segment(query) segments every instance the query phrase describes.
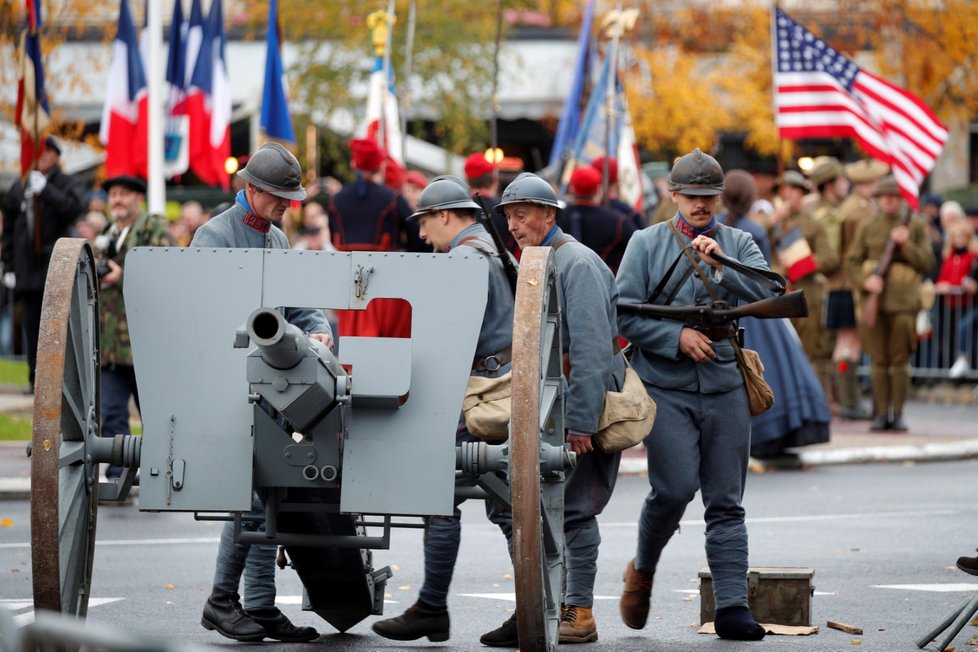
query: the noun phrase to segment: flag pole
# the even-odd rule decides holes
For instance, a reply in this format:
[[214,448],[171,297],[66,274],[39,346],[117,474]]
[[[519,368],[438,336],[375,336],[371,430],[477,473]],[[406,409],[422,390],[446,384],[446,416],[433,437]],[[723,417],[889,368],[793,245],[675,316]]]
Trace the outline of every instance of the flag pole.
[[490,120],[490,148],[492,159],[494,180],[498,181],[498,162],[495,157],[498,149],[498,108],[497,104],[499,68],[499,54],[502,35],[504,0],[498,0],[497,9],[497,19],[493,57],[493,67],[491,93]]
[[[38,172],[38,161],[41,147],[40,138],[39,112],[44,98],[37,91],[37,78],[36,71],[38,66],[38,62],[32,62],[34,69],[33,81],[35,89],[32,94],[34,98],[33,118],[32,169]],[[32,214],[34,226],[34,238],[35,252],[39,254],[42,250],[42,229],[40,197],[32,192],[30,197],[27,201],[29,210]],[[40,38],[38,32],[38,26],[40,22],[40,2],[33,6],[36,12],[28,8],[29,13],[28,20],[28,30],[29,36],[33,37],[37,43],[38,56],[41,57]],[[22,55],[27,57],[26,44]],[[36,0],[26,0],[33,5]],[[47,89],[41,89],[44,94]]]
[[162,215],[165,210],[165,195],[163,143],[163,108],[162,27],[162,6],[160,0],[147,0],[147,25],[149,41],[148,58],[146,70],[149,115],[148,120],[148,192],[147,199],[149,214]]
[[416,25],[416,0],[410,0],[405,47],[405,57],[404,78],[405,82],[402,87],[402,101],[403,109],[400,113],[400,122],[402,138],[401,143],[401,161],[407,162],[406,154],[407,128],[407,114],[410,108],[411,95],[410,90],[410,82],[413,65],[413,48]]
[[772,101],[772,116],[775,121],[775,126],[778,136],[778,151],[776,163],[776,176],[781,177],[784,169],[785,147],[786,143],[777,124],[777,57],[778,46],[777,43],[777,12],[780,8],[780,3],[776,1],[773,6],[771,12],[770,28],[771,48],[771,77],[772,83],[771,87]]
[[392,33],[395,17],[395,5],[394,0],[388,0],[388,6],[385,19],[386,21],[386,30],[384,46],[382,71],[383,69],[383,87],[381,96],[380,111],[380,117],[378,128],[379,144],[386,151],[387,148],[386,143],[386,122],[387,118],[386,103],[386,99],[390,84],[391,59],[390,50],[391,52]]
[[616,14],[614,19],[611,48],[608,54],[610,58],[609,75],[606,86],[606,138],[605,155],[602,167],[602,205],[608,206],[608,199],[610,158],[613,154],[612,149],[612,131],[617,127],[616,118],[617,69],[618,65],[617,59],[620,36],[624,30],[622,0],[618,0],[616,4]]

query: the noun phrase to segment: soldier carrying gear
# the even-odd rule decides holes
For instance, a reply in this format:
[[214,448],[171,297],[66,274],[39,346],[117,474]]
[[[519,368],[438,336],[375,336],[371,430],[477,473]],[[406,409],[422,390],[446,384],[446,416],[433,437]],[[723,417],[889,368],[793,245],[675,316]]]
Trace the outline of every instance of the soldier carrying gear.
[[697,148],[692,152],[685,155],[676,162],[671,171],[668,188],[670,192],[678,192],[684,195],[695,196],[707,196],[718,195],[724,191],[724,173],[716,159]]
[[260,189],[282,198],[301,202],[306,199],[307,193],[301,182],[301,170],[297,159],[284,147],[277,143],[266,143],[250,157],[245,167],[236,173],[242,179]]
[[[855,286],[861,289],[864,302],[870,294],[880,295],[879,311],[873,326],[861,325],[860,332],[863,345],[872,360],[871,378],[873,391],[874,415],[870,430],[891,430],[900,432],[908,430],[902,414],[910,383],[909,362],[916,345],[915,319],[920,306],[919,289],[922,278],[934,265],[934,253],[922,222],[901,216],[903,200],[895,178],[891,176],[880,181],[875,192],[879,210],[876,215],[860,224],[846,258],[849,274]],[[880,263],[890,246],[892,250],[891,264],[883,269]]]

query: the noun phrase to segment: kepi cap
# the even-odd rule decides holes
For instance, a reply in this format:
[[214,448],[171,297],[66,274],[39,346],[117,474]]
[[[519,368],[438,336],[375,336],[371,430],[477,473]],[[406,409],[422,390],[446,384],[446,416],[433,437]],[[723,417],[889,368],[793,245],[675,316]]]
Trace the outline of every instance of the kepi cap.
[[595,195],[598,191],[602,182],[602,176],[600,172],[591,166],[584,166],[574,169],[571,175],[569,185],[570,192],[577,197],[589,197]]
[[371,173],[377,172],[380,168],[385,158],[385,154],[383,150],[377,142],[370,138],[358,138],[350,140],[351,160],[352,166],[356,169],[364,172]]
[[487,160],[484,153],[480,152],[473,152],[464,160],[464,173],[467,179],[474,179],[491,174],[497,168],[494,164]]
[[[612,157],[607,157],[608,175],[608,181],[609,185],[617,183],[618,177],[618,168],[616,158]],[[591,161],[591,166],[603,176],[606,157],[600,156]]]

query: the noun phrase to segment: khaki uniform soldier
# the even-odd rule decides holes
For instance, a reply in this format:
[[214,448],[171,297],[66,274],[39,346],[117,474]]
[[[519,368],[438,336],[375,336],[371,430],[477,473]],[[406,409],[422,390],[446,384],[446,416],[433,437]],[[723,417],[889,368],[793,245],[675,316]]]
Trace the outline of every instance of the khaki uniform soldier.
[[[862,326],[860,330],[863,345],[872,359],[874,414],[871,430],[907,431],[902,413],[910,380],[908,362],[916,346],[915,317],[920,307],[919,290],[923,274],[930,270],[934,262],[934,255],[923,224],[916,220],[901,225],[902,198],[894,177],[887,177],[880,182],[875,193],[879,203],[879,213],[859,226],[845,261],[851,278],[861,290],[864,298],[870,293],[881,295],[878,314],[872,327]],[[877,273],[877,265],[891,240],[896,244],[891,264],[883,276]]]
[[[844,266],[840,265],[838,269],[828,276],[828,293],[824,308],[823,322],[831,339],[835,386],[840,407],[839,415],[847,419],[871,419],[872,413],[861,406],[857,372],[859,349],[852,289]],[[854,230],[847,230],[842,205],[848,198],[849,186],[842,164],[833,157],[824,157],[812,170],[809,180],[818,192],[819,198],[812,211],[815,218],[825,229],[830,243],[842,261],[854,236]]]
[[810,187],[806,179],[797,171],[788,171],[782,176],[779,192],[782,202],[771,217],[771,238],[782,274],[786,276],[795,288],[804,290],[809,308],[809,317],[791,319],[823,389],[826,400],[831,403],[833,342],[831,334],[825,329],[822,312],[828,284],[826,275],[835,272],[840,262],[835,248],[831,245],[824,226],[802,208],[802,202]]

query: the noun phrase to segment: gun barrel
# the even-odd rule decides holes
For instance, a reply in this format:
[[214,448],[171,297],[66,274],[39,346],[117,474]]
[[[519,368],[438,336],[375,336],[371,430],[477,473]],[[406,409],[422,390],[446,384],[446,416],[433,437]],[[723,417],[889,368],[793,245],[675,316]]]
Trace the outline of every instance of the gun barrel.
[[639,314],[660,319],[670,319],[695,324],[703,324],[712,326],[725,324],[746,316],[752,316],[758,318],[781,318],[804,317],[808,315],[807,303],[802,290],[796,290],[779,296],[745,304],[732,308],[724,308],[705,305],[689,306],[679,306],[625,303],[620,302],[617,307],[619,312]]
[[297,326],[288,323],[278,311],[271,308],[262,307],[256,310],[249,316],[247,323],[247,332],[253,343],[258,347],[262,359],[267,364],[278,369],[290,369],[299,364],[309,346],[309,339]]

